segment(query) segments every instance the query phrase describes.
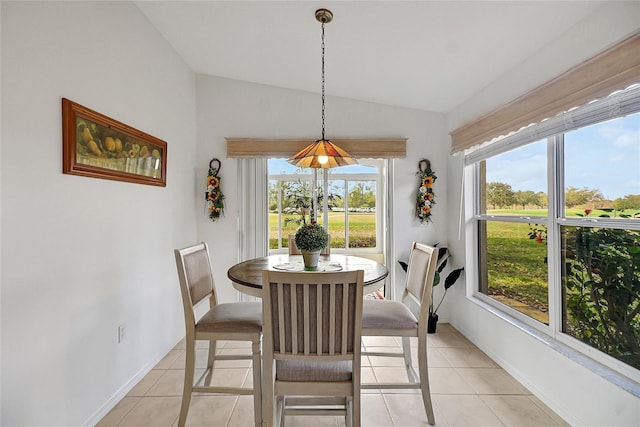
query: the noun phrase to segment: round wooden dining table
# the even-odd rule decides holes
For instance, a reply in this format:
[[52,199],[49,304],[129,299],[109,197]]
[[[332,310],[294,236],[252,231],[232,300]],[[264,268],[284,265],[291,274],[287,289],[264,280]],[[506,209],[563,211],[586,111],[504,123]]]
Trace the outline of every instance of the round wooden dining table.
[[[237,290],[243,293],[261,298],[262,288],[262,270],[304,271],[302,255],[277,254],[264,257],[252,259],[236,264],[229,269],[227,275]],[[370,259],[348,255],[333,254],[320,256],[317,272],[334,271],[343,271],[364,270],[364,294],[373,292],[384,286],[384,281],[388,275],[388,270],[386,266]]]

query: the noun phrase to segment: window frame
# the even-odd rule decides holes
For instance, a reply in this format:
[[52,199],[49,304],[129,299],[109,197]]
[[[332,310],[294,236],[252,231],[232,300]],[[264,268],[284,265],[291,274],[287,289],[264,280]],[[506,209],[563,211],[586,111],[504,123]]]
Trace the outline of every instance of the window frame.
[[[335,180],[346,181],[345,195],[348,199],[348,183],[362,181],[376,181],[376,208],[375,212],[376,218],[376,246],[371,248],[348,248],[348,213],[345,209],[345,248],[332,248],[332,252],[356,255],[379,255],[384,257],[386,236],[383,236],[386,201],[384,197],[385,192],[384,185],[385,181],[384,177],[388,159],[360,159],[359,162],[365,166],[376,168],[379,173],[340,173],[334,174],[325,169],[320,170],[317,179],[322,181],[323,194],[328,193],[328,181]],[[311,170],[309,173],[299,174],[273,174],[267,173],[267,183],[275,180],[279,183],[283,181],[303,181],[311,185],[315,174]],[[279,209],[278,229],[279,249],[269,249],[269,253],[275,254],[288,252],[288,248],[281,246],[282,238],[282,213]],[[322,224],[326,222],[328,214],[328,198],[323,198]],[[278,192],[279,200],[282,194]],[[269,184],[267,184],[267,192],[269,188]]]
[[[485,214],[480,213],[481,209],[481,163],[484,159],[465,167],[472,177],[473,183],[471,190],[466,192],[472,196],[473,210],[472,215],[473,231],[471,235],[473,254],[474,274],[469,274],[473,281],[470,296],[477,299],[490,306],[507,314],[530,327],[545,333],[555,326],[557,316],[554,302],[557,297],[556,292],[552,290],[550,284],[548,289],[549,319],[549,326],[494,299],[480,291],[480,280],[479,276],[483,267],[480,264],[479,241],[480,221],[505,222],[528,224],[533,222],[547,226],[547,250],[549,254],[549,245],[552,245],[555,238],[550,226],[552,214],[551,202],[548,202],[547,216],[524,217],[520,216]],[[547,166],[547,191],[550,199],[550,191],[555,178]],[[549,165],[549,159],[552,154],[551,146],[552,142],[547,139],[547,165]],[[547,282],[551,284],[551,268],[547,268]],[[465,184],[466,190],[469,190],[468,185]],[[530,143],[541,142],[537,140]]]
[[[640,230],[640,220],[629,218],[601,218],[567,217],[565,208],[564,157],[564,135],[571,131],[604,122],[613,118],[618,118],[640,113],[635,106],[636,111],[628,111],[607,117],[596,117],[592,122],[580,121],[580,125],[547,136],[547,178],[548,212],[546,217],[525,217],[480,214],[481,200],[481,162],[515,148],[540,141],[541,138],[534,139],[532,131],[528,141],[520,134],[511,135],[479,150],[466,155],[464,169],[465,207],[470,210],[465,237],[468,247],[466,255],[468,269],[467,296],[507,315],[516,322],[527,326],[536,330],[632,380],[638,377],[640,370],[624,363],[562,331],[562,297],[563,285],[561,277],[561,227],[567,226],[580,227]],[[480,221],[499,221],[523,223],[530,223],[534,218],[536,223],[547,224],[547,250],[548,262],[547,266],[549,311],[549,325],[546,325],[495,300],[480,291],[480,275],[482,267],[480,263],[479,241]],[[631,89],[633,102],[640,103],[640,90],[635,85]],[[604,98],[591,104],[612,105],[611,99]],[[599,105],[586,105],[586,109],[593,109]],[[580,110],[564,114],[580,114]],[[566,120],[562,117],[556,117],[557,121]]]

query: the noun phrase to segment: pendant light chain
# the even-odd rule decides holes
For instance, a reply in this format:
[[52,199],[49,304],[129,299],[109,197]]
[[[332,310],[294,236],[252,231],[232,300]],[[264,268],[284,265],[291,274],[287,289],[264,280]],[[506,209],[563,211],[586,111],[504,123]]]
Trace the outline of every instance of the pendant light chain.
[[321,25],[322,31],[321,46],[322,56],[321,54],[322,62],[322,140],[325,140],[325,24],[323,21]]
[[[322,34],[321,41],[322,79],[321,94],[322,108],[321,112],[322,124],[322,136],[304,148],[288,159],[288,162],[300,168],[325,169],[357,164],[357,161],[347,152],[327,139],[325,135],[325,103],[326,99],[325,88],[325,24],[332,22],[333,18],[333,14],[330,10],[322,8],[315,11],[315,17],[317,21],[321,23]],[[314,178],[312,182],[317,182]]]

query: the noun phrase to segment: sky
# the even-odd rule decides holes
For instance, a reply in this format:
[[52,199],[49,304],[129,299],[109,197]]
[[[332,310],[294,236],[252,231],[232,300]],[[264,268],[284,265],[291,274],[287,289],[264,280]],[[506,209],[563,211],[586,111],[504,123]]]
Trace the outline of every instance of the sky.
[[[636,114],[586,127],[565,134],[565,187],[587,188],[600,190],[605,199],[611,200],[631,194],[640,194],[640,112]],[[497,156],[487,161],[487,182],[500,182],[510,184],[513,191],[530,191],[547,193],[547,168],[546,141],[540,141]],[[292,173],[297,169],[284,159],[269,159],[270,174]],[[368,173],[372,169],[360,165],[348,166],[349,171],[355,173]]]
[[[611,200],[631,194],[640,194],[640,112],[633,115],[601,123],[573,131],[565,134],[565,187],[587,188],[600,190],[605,199]],[[511,185],[513,191],[542,191],[547,193],[546,182],[546,142],[542,141],[528,145],[487,160],[487,182],[501,182]]]

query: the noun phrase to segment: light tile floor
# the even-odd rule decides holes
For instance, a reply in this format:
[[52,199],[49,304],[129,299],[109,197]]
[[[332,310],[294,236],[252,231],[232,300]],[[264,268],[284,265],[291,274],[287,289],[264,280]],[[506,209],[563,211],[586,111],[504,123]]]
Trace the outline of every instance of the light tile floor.
[[[437,426],[501,426],[514,427],[569,426],[564,421],[451,326],[443,323],[438,325],[437,333],[428,335],[428,358],[431,392]],[[172,350],[97,425],[97,427],[130,426],[176,427],[181,401],[185,350],[183,341]],[[382,393],[376,390],[365,390],[362,394],[362,427],[403,427],[428,426],[419,390],[390,390]],[[253,407],[252,396],[194,394],[186,426],[233,427],[253,427]],[[407,377],[400,358],[362,357],[362,382],[397,381]],[[213,382],[232,385],[251,384],[250,361],[222,361],[215,370]],[[341,417],[308,417],[287,417],[286,427],[336,427],[345,425]],[[366,337],[363,341],[364,346],[370,350],[393,346],[400,350],[399,342],[394,339]],[[206,342],[198,348],[196,367],[204,368],[206,359]],[[219,351],[224,352],[250,347],[227,341]],[[414,344],[414,363],[417,356]]]

